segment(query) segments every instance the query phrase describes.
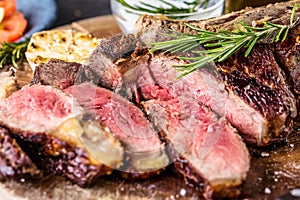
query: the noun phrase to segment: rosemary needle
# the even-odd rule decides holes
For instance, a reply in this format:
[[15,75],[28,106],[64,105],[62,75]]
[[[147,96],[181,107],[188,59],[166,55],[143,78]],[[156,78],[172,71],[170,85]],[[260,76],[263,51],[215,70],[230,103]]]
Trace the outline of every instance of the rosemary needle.
[[2,68],[6,65],[11,64],[16,68],[17,68],[17,63],[22,62],[23,58],[24,60],[26,50],[29,43],[29,38],[25,38],[25,40],[24,41],[16,42],[4,42],[0,44],[0,68]]
[[173,53],[180,52],[186,52],[191,50],[198,46],[203,46],[206,50],[194,51],[192,52],[199,56],[195,57],[178,57],[181,59],[190,61],[190,63],[178,66],[174,66],[178,71],[183,72],[178,78],[186,75],[198,69],[203,67],[207,64],[215,62],[223,62],[233,54],[242,48],[246,48],[245,57],[247,57],[253,49],[254,45],[263,39],[271,39],[271,42],[276,42],[283,41],[287,38],[289,30],[299,24],[299,19],[294,20],[295,13],[300,4],[294,4],[290,18],[290,25],[281,25],[268,22],[264,22],[264,27],[256,27],[248,26],[245,21],[239,22],[239,27],[236,23],[235,28],[236,30],[232,32],[228,31],[211,32],[206,30],[200,29],[187,23],[186,26],[198,32],[196,35],[184,33],[167,34],[174,39],[172,39],[167,41],[148,43],[153,47],[148,50],[152,53],[158,50],[164,50]]

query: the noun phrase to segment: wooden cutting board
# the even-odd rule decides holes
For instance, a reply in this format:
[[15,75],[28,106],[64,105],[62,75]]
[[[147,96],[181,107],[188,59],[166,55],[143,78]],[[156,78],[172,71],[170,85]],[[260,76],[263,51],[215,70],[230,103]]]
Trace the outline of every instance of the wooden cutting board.
[[99,38],[108,37],[121,32],[119,28],[117,23],[112,15],[103,15],[105,16],[101,16],[87,19],[76,22],[63,26],[61,26],[54,29],[70,29],[68,28],[74,29],[80,31],[84,31],[92,33],[94,36]]
[[[40,180],[33,181],[23,180],[8,180],[0,183],[0,200],[21,200],[25,199],[36,200],[64,199],[62,200],[113,200],[122,199],[127,200],[134,199],[132,200],[182,199],[193,200],[202,199],[201,193],[194,188],[187,186],[182,179],[173,174],[170,168],[160,175],[145,181],[127,181],[119,177],[116,174],[111,176],[102,178],[92,187],[83,189],[67,181],[63,178],[54,176],[48,176]],[[252,199],[274,199],[294,188],[300,185],[300,130],[298,129],[283,143],[274,145],[268,148],[256,148],[248,147],[252,156],[251,167],[247,178],[242,187],[242,191],[245,198]],[[109,15],[83,20],[56,29],[67,29],[72,28],[77,30],[90,32],[96,36],[101,38],[110,36],[120,32],[120,31],[113,17]]]

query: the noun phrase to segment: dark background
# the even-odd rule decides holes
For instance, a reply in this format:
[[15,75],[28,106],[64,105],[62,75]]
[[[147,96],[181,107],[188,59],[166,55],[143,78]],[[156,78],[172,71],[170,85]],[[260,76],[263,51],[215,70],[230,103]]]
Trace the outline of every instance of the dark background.
[[57,18],[53,26],[54,27],[60,26],[63,25],[68,24],[71,22],[76,21],[87,18],[103,15],[111,14],[110,5],[110,0],[56,0],[57,6]]

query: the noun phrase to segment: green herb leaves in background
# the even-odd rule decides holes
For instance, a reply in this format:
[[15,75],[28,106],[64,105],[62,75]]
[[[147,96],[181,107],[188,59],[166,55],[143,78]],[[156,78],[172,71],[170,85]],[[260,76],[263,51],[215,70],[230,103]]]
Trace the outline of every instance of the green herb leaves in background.
[[246,25],[245,20],[235,25],[235,31],[226,31],[212,32],[200,29],[187,23],[186,26],[197,31],[197,35],[182,33],[176,33],[167,35],[174,38],[172,40],[154,43],[149,43],[153,47],[149,50],[152,53],[158,50],[162,50],[174,53],[179,52],[186,52],[191,50],[200,45],[205,48],[205,50],[197,51],[192,51],[199,56],[193,57],[178,57],[181,59],[190,61],[190,63],[184,65],[176,66],[177,70],[183,72],[178,78],[186,75],[204,66],[209,63],[226,61],[225,60],[242,48],[246,48],[245,57],[249,55],[255,44],[264,39],[271,39],[271,42],[275,42],[284,41],[287,37],[289,30],[299,24],[299,19],[294,20],[295,13],[300,4],[295,4],[293,7],[289,25],[281,25],[265,22],[263,27],[253,27]]
[[24,41],[16,42],[4,42],[0,44],[0,68],[3,68],[3,66],[11,64],[16,68],[17,68],[17,63],[22,62],[25,56],[25,53],[27,49],[27,47],[29,43],[29,38],[25,38],[25,40]]
[[156,14],[175,14],[190,13],[195,12],[200,8],[206,8],[208,5],[209,0],[197,0],[190,2],[184,1],[183,3],[188,6],[186,8],[180,7],[177,6],[173,4],[166,0],[162,0],[159,2],[161,2],[166,6],[162,7],[154,6],[149,4],[142,1],[139,2],[139,5],[132,5],[128,4],[125,0],[116,0],[120,3],[125,7],[136,11],[151,13]]

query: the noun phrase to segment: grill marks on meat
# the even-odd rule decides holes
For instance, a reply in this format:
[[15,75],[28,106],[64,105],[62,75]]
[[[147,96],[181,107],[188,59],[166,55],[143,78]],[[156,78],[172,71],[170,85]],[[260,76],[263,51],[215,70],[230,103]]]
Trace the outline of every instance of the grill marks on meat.
[[108,90],[86,83],[77,85],[67,88],[65,91],[73,95],[90,116],[91,118],[96,120],[101,124],[108,128],[112,135],[116,137],[124,145],[126,153],[129,157],[129,166],[124,166],[119,169],[135,174],[141,173],[148,174],[156,173],[166,167],[169,163],[165,150],[164,144],[160,140],[156,132],[153,128],[148,120],[144,116],[141,110],[125,99],[118,95]]
[[147,101],[142,103],[149,117],[159,129],[163,132],[164,136],[169,142],[173,150],[173,156],[175,164],[175,170],[182,175],[188,183],[193,183],[197,185],[205,180],[204,189],[206,197],[211,199],[211,195],[215,194],[227,196],[237,196],[239,192],[236,187],[240,185],[245,178],[250,166],[250,159],[248,151],[240,136],[237,134],[236,130],[231,127],[224,118],[220,119],[206,107],[198,103],[193,99],[189,99],[185,97],[180,97],[167,101],[153,100]]
[[41,172],[27,155],[21,148],[17,142],[16,139],[12,138],[8,131],[4,128],[0,126],[0,178],[18,178],[16,179],[25,178],[37,178],[41,176]]
[[[119,143],[114,140],[108,140],[118,151],[108,152],[112,148],[101,153],[109,156],[108,163],[105,165],[90,153],[85,147],[81,140],[87,130],[81,126],[80,121],[83,115],[83,109],[74,101],[73,97],[67,95],[61,91],[49,86],[35,85],[29,87],[24,87],[20,90],[14,93],[9,97],[0,101],[0,124],[10,130],[14,137],[16,137],[18,142],[21,147],[40,168],[68,178],[73,182],[81,186],[86,186],[92,183],[99,176],[111,173],[113,167],[117,167],[121,163],[123,156],[123,151]],[[107,142],[107,138],[103,138],[102,144]],[[97,133],[101,133],[100,127]]]

